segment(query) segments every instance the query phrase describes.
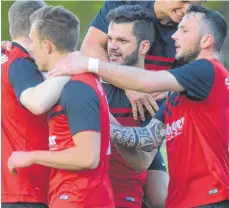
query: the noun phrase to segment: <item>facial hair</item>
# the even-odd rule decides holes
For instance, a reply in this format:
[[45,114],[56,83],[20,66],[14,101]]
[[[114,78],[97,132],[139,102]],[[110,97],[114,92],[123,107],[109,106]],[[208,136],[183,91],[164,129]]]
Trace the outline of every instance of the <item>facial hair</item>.
[[197,58],[200,52],[200,50],[199,41],[194,48],[195,49],[190,52],[186,53],[185,53],[180,57],[176,58],[177,60],[182,62],[185,63],[189,63]]
[[139,44],[138,46],[134,52],[131,52],[133,53],[129,55],[124,57],[123,59],[124,61],[124,65],[134,66],[138,63],[139,57],[138,50],[139,52]]

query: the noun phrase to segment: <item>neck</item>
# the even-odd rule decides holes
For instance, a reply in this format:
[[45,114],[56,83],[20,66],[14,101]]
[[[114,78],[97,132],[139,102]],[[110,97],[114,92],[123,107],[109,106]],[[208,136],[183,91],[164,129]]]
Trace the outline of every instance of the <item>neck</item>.
[[63,59],[69,54],[66,52],[61,52],[63,53],[59,52],[54,52],[56,53],[51,56],[53,57],[50,57],[47,67],[47,71],[51,71],[61,59]]
[[141,58],[140,57],[138,61],[135,65],[135,67],[136,67],[140,68],[145,69],[145,65],[144,67],[145,63],[145,57]]
[[208,51],[203,52],[205,53],[200,53],[196,59],[218,59],[219,58],[219,54],[216,52]]
[[156,0],[154,5],[154,9],[155,15],[157,19],[161,24],[166,25],[171,25],[175,24],[171,21],[170,17],[166,14],[165,8],[165,4],[164,1],[158,0]]
[[19,44],[23,47],[29,52],[29,47],[30,41],[28,37],[18,37],[13,39],[12,40],[12,41]]

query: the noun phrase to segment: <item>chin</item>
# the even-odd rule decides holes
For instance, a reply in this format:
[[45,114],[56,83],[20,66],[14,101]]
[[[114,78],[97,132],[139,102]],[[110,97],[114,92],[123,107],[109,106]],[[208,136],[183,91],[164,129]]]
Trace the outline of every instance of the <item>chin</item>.
[[110,63],[119,65],[123,65],[123,63],[116,61],[118,62],[112,61],[110,61]]
[[171,20],[176,23],[180,23],[181,22],[183,17],[179,16],[175,15],[177,16],[173,16],[172,15]]

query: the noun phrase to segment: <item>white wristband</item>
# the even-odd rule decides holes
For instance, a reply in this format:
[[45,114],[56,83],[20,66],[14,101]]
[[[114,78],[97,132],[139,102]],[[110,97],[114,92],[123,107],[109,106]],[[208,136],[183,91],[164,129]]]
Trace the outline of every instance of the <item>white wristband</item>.
[[99,59],[91,58],[89,58],[88,63],[88,72],[89,72],[97,74],[99,69]]

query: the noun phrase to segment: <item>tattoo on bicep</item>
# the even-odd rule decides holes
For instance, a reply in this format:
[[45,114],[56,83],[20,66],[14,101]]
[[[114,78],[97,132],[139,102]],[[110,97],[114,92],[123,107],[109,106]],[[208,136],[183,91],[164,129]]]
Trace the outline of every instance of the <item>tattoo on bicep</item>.
[[111,124],[111,141],[113,142],[121,145],[128,148],[134,148],[149,152],[151,152],[154,148],[158,148],[161,144],[162,143],[164,138],[165,138],[165,127],[164,123],[154,118],[153,118],[149,124],[145,127],[126,127],[114,125]]

